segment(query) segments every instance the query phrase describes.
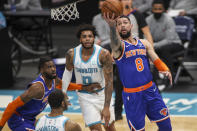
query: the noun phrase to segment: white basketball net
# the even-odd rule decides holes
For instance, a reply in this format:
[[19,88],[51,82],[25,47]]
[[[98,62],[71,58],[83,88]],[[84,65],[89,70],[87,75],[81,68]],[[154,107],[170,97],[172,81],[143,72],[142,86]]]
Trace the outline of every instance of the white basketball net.
[[61,21],[65,20],[63,21],[69,22],[71,19],[74,20],[77,18],[79,18],[79,13],[77,9],[76,4],[78,2],[74,2],[76,3],[72,3],[58,8],[51,9],[51,18],[55,20]]

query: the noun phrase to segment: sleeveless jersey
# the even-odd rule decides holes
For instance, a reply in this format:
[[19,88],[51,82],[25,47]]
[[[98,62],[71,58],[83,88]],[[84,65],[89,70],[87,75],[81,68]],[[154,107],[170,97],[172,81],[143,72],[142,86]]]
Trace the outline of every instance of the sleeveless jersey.
[[119,58],[116,62],[118,69],[120,78],[124,87],[129,88],[135,88],[146,84],[152,81],[152,75],[150,70],[149,61],[147,57],[145,45],[144,47],[143,43],[139,40],[135,40],[137,41],[135,45],[130,43],[126,41],[122,41],[124,42],[124,49],[121,58]]
[[99,55],[102,49],[102,47],[95,45],[93,46],[94,50],[90,58],[86,61],[85,62],[82,58],[82,46],[81,44],[75,48],[74,49],[74,57],[73,61],[75,74],[77,84],[81,84],[86,85],[92,83],[100,83],[101,87],[105,88],[105,81],[103,71],[101,67],[99,59]]
[[38,122],[36,126],[36,127],[35,131],[65,131],[65,130],[64,126],[67,121],[68,120],[69,120],[68,118],[62,115],[57,116],[55,117],[51,117],[47,115],[45,115],[41,117]]
[[44,95],[42,99],[33,99],[28,102],[23,106],[18,108],[17,110],[17,114],[18,112],[23,118],[31,120],[34,120],[36,116],[42,112],[46,106],[48,102],[48,97],[51,92],[55,89],[55,81],[53,80],[51,89],[49,90],[47,87],[43,77],[41,76],[43,75],[39,75],[36,80],[32,81],[27,87],[28,88],[33,84],[38,82],[42,84],[44,88]]

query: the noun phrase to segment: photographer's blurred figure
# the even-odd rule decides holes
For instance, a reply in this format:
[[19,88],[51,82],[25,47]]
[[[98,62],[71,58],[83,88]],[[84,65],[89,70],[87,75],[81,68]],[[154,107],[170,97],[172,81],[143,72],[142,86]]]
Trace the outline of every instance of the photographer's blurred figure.
[[175,71],[176,72],[173,65],[173,59],[174,59],[173,55],[176,54],[176,53],[184,50],[184,47],[183,47],[180,39],[175,29],[176,26],[174,20],[169,16],[165,13],[164,3],[163,0],[154,0],[152,4],[152,12],[153,14],[147,17],[146,20],[148,24],[153,38],[154,44],[154,48],[156,52],[159,56],[168,66],[171,69],[172,75],[175,75]]
[[8,0],[8,4],[4,4],[4,6],[5,10],[17,10],[15,11],[22,10],[42,10],[41,4],[40,0]]

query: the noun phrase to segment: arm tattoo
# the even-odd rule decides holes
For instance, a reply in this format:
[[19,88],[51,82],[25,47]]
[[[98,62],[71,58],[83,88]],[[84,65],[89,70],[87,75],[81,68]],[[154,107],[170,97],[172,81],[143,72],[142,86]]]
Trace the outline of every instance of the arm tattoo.
[[118,35],[117,36],[116,27],[114,26],[112,27],[110,27],[110,33],[111,43],[110,44],[113,51],[114,54],[115,52],[115,56],[119,57],[120,56],[122,52],[121,53],[122,50],[121,41]]
[[74,49],[71,49],[67,51],[66,54],[66,66],[67,70],[70,70],[68,71],[72,70],[73,66],[74,67],[73,63]]
[[112,59],[110,53],[106,50],[102,50],[100,55],[100,59],[102,66],[104,74],[105,80],[105,101],[104,106],[108,106],[109,108],[111,100],[111,99],[113,88],[113,68]]

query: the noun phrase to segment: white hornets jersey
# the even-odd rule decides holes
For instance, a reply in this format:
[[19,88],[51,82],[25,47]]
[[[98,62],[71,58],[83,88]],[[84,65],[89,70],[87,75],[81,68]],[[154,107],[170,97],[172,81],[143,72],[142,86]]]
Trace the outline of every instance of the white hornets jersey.
[[37,122],[35,131],[65,131],[65,128],[64,128],[66,121],[67,123],[68,118],[62,115],[54,117],[51,117],[47,115],[45,115],[41,117],[38,122]]
[[76,81],[77,84],[81,84],[86,85],[92,83],[99,83],[104,89],[105,85],[105,81],[103,72],[99,59],[99,55],[102,49],[103,48],[99,46],[94,44],[93,49],[94,47],[94,50],[91,57],[86,61],[85,62],[82,58],[82,46],[81,44],[75,48],[74,49],[74,61],[73,59],[74,69],[75,73]]
[[[105,101],[105,82],[103,70],[100,63],[99,58],[100,53],[103,48],[99,46],[94,44],[94,47],[93,45],[94,50],[92,54],[88,60],[86,61],[82,60],[82,45],[77,46],[74,50],[74,56],[73,61],[75,74],[76,82],[77,84],[81,84],[86,85],[92,83],[99,83],[101,86],[103,88],[96,91],[98,93],[93,93],[87,92],[83,90],[77,91],[78,98],[80,106],[80,108],[82,112],[85,123],[88,126],[92,125],[96,123],[101,122],[101,116],[100,112],[103,110]],[[115,121],[113,106],[112,108],[113,101],[111,101],[110,110],[110,124],[114,119]]]

